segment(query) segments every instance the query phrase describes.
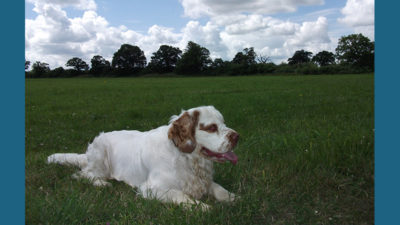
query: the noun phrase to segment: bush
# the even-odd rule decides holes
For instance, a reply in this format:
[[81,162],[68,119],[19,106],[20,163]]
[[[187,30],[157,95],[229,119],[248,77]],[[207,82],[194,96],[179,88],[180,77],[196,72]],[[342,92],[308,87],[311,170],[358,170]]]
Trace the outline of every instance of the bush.
[[79,73],[77,70],[73,69],[66,69],[64,74],[66,78],[67,77],[74,77],[78,75]]
[[319,73],[319,69],[317,65],[313,63],[305,63],[298,65],[295,71],[297,75],[298,74],[305,74],[303,75],[317,74]]
[[65,75],[65,69],[62,67],[58,67],[54,69],[49,72],[48,71],[47,77],[54,78],[60,77],[64,77]]
[[295,72],[295,68],[296,70],[295,66],[288,65],[287,63],[282,63],[277,66],[276,67],[275,73],[280,74],[294,74]]
[[246,74],[246,70],[245,66],[241,64],[231,63],[230,63],[227,68],[227,74],[230,75],[241,75]]
[[278,66],[273,63],[264,63],[266,64],[262,63],[264,64],[257,64],[257,71],[258,73],[267,74],[274,73],[276,71],[277,67]]
[[353,74],[371,72],[368,67],[359,67],[353,66],[349,64],[337,64],[333,65],[323,66],[319,68],[319,74]]

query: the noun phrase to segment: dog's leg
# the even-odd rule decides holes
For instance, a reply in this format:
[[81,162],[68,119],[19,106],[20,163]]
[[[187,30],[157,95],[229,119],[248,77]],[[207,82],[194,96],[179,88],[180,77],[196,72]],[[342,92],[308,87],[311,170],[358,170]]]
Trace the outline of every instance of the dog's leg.
[[89,145],[87,150],[86,155],[87,162],[85,167],[79,172],[73,175],[74,178],[85,178],[90,180],[94,186],[111,186],[111,183],[105,181],[110,178],[111,168],[110,162],[108,156],[108,145],[106,141],[103,136],[99,135],[99,136],[95,138],[93,142]]
[[212,207],[208,205],[197,200],[191,198],[186,194],[179,190],[172,189],[168,190],[161,190],[158,188],[154,188],[156,187],[149,188],[149,185],[145,184],[139,188],[143,197],[146,198],[154,198],[159,200],[165,203],[173,203],[182,205],[185,209],[199,208],[204,211],[207,211]]
[[111,183],[108,182],[103,178],[96,176],[92,173],[88,172],[84,170],[78,172],[73,174],[72,177],[76,179],[79,179],[84,178],[90,180],[94,186],[111,186]]
[[217,201],[221,201],[230,202],[234,201],[237,197],[236,198],[235,194],[229,192],[220,185],[214,182],[211,183],[209,193],[213,196],[214,196]]

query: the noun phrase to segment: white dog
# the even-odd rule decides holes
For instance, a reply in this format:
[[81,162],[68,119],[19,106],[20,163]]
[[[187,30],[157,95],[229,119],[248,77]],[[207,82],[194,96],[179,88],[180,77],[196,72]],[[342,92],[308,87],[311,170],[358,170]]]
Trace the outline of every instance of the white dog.
[[79,166],[82,170],[73,176],[89,178],[96,186],[109,185],[106,179],[115,179],[119,181],[123,181],[133,187],[137,187],[140,193],[146,198],[155,198],[165,202],[182,203],[187,206],[193,204],[200,205],[202,209],[207,209],[209,206],[197,200],[207,194],[214,196],[217,201],[233,201],[235,196],[213,181],[213,162],[229,162],[236,164],[238,159],[232,150],[237,144],[239,137],[238,133],[225,126],[222,114],[212,106],[203,106],[184,111],[178,116],[172,116],[169,124],[146,132],[134,131],[116,131],[99,134],[89,146],[85,154],[66,153],[68,154],[57,153],[48,157],[48,163],[55,163]]

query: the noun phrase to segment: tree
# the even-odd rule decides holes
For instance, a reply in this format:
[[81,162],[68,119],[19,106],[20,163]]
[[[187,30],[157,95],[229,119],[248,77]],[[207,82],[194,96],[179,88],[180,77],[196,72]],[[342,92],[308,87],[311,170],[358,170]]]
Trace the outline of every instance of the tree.
[[29,69],[30,63],[30,61],[25,60],[25,70]]
[[34,75],[38,77],[43,75],[49,72],[50,71],[49,64],[43,62],[37,61],[32,65],[32,71],[34,74]]
[[172,72],[175,68],[179,59],[180,59],[182,52],[179,48],[174,47],[166,45],[161,45],[158,50],[158,51],[154,53],[148,66],[151,70],[155,72],[162,73]]
[[255,52],[253,47],[249,47],[251,48],[247,48],[243,49],[243,52],[238,52],[235,56],[232,61],[232,63],[246,65],[246,66],[254,64],[256,64],[256,58],[257,54]]
[[212,61],[209,55],[211,55],[210,54],[209,50],[191,41],[189,41],[184,53],[183,54],[180,60],[178,61],[176,69],[177,72],[183,74],[183,73],[192,74],[203,72],[208,68]]
[[271,62],[271,61],[270,57],[264,55],[258,54],[257,55],[256,59],[258,63],[262,64],[266,64],[270,62]]
[[97,76],[101,74],[104,74],[111,71],[111,67],[110,62],[105,59],[101,56],[99,55],[95,55],[91,60],[91,67],[90,71],[93,75]]
[[81,59],[77,57],[76,57],[69,59],[66,64],[67,67],[73,67],[76,71],[80,73],[80,72],[87,71],[89,68],[88,64],[84,61]]
[[340,62],[345,64],[349,64],[355,66],[364,67],[368,67],[373,69],[374,65],[374,42],[372,42],[366,37],[361,34],[353,34],[341,37],[339,40],[338,45],[336,49],[336,55]]
[[320,66],[325,66],[330,65],[335,63],[335,58],[334,53],[326,51],[322,51],[318,53],[312,58],[312,61],[316,63]]
[[226,66],[226,62],[222,59],[220,58],[216,58],[212,63],[211,67],[214,69],[219,68]]
[[256,59],[257,55],[255,52],[253,47],[249,47],[251,48],[244,48],[242,52],[238,52],[232,60],[230,65],[229,66],[229,75],[247,74],[257,73]]
[[65,75],[65,71],[63,67],[58,67],[52,70],[48,73],[49,75],[49,77],[61,77]]
[[225,61],[221,58],[215,58],[213,62],[211,64],[210,68],[211,70],[209,72],[214,75],[219,75],[223,73],[226,73],[230,63],[229,61]]
[[117,52],[115,52],[112,61],[112,67],[115,69],[117,73],[127,75],[125,74],[136,73],[143,69],[147,63],[146,58],[143,51],[137,46],[133,46],[129,44],[123,44]]
[[304,50],[297,50],[292,57],[288,59],[289,66],[290,65],[297,65],[310,62],[311,60],[312,53]]
[[243,64],[241,63],[245,64],[246,62],[247,61],[245,55],[241,52],[240,52],[236,53],[236,54],[232,60],[232,63],[239,64]]

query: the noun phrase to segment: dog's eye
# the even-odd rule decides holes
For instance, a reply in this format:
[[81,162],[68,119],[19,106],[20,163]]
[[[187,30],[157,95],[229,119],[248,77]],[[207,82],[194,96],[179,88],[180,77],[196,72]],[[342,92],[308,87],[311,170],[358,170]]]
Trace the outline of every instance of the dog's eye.
[[218,131],[218,126],[216,124],[212,124],[205,126],[203,125],[205,124],[200,124],[200,129],[210,133],[213,133]]
[[207,131],[212,132],[217,132],[218,130],[218,128],[216,124],[212,124],[207,127]]

